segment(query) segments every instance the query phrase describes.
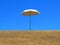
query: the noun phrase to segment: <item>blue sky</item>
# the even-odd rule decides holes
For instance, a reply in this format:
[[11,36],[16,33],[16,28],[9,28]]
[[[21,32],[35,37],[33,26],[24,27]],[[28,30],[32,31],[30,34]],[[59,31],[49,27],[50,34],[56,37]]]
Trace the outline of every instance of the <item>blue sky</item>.
[[32,9],[30,8],[38,10],[40,12],[42,13],[37,15],[38,16],[33,16],[31,17],[32,21],[31,24],[32,22],[31,27],[32,25],[32,30],[60,30],[60,1],[58,0],[0,0],[0,30],[29,30],[29,16],[24,16],[20,13],[24,10],[27,9]]

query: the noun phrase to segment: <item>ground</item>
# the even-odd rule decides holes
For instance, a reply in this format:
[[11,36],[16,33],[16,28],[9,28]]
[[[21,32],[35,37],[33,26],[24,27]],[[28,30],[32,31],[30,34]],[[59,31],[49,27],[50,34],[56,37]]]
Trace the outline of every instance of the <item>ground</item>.
[[0,31],[0,45],[60,45],[60,31]]

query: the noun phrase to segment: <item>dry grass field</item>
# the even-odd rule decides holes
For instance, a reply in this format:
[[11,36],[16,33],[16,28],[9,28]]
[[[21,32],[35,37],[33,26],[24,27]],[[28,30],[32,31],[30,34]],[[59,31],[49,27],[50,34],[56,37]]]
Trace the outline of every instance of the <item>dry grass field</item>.
[[0,45],[60,45],[60,31],[0,31]]

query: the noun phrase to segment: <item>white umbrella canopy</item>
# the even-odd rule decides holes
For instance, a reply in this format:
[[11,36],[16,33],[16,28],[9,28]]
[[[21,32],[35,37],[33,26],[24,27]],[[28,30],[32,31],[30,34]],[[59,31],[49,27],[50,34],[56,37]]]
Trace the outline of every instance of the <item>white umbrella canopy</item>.
[[31,16],[39,14],[40,12],[34,9],[28,9],[26,10],[25,10],[21,13],[25,16]]
[[22,15],[27,16],[29,16],[29,30],[31,30],[31,16],[36,16],[34,15],[40,14],[40,12],[34,9],[26,9],[28,10],[24,10],[22,13]]

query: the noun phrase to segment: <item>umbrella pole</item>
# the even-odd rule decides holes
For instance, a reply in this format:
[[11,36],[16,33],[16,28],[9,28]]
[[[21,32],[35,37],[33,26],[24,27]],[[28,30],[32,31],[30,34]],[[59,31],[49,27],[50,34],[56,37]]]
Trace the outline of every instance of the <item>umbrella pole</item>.
[[29,26],[29,30],[31,30],[31,15],[29,16],[30,18],[29,24],[30,22]]

